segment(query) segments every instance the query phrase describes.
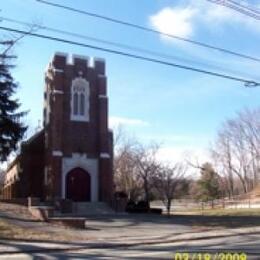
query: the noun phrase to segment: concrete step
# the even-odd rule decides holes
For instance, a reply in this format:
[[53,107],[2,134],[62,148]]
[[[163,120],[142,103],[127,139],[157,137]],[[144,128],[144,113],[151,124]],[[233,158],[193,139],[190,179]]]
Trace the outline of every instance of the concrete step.
[[115,212],[107,203],[101,202],[73,202],[72,210],[74,210],[70,213],[62,213],[59,211],[54,211],[54,213],[53,217],[83,217],[94,216],[113,215],[115,214]]
[[74,212],[78,215],[98,215],[109,214],[113,214],[114,212],[106,203],[102,202],[74,202],[73,205],[73,212]]

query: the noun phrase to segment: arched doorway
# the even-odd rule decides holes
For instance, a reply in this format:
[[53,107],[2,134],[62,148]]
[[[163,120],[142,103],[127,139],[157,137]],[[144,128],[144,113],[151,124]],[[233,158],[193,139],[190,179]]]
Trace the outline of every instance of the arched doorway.
[[68,173],[66,177],[66,198],[75,201],[90,201],[91,187],[91,178],[88,172],[80,168],[75,168],[69,172]]

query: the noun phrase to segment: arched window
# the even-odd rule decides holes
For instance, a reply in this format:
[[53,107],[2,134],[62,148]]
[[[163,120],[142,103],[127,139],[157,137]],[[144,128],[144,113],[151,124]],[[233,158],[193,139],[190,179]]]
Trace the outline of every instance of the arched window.
[[72,81],[71,92],[71,120],[80,121],[89,121],[89,83],[84,79],[80,77],[78,78],[77,78]]

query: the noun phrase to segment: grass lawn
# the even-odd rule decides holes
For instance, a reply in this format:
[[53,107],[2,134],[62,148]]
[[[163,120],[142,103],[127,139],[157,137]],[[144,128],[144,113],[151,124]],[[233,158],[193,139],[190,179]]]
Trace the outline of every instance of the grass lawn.
[[182,219],[192,223],[193,227],[197,227],[220,228],[231,228],[254,227],[260,227],[260,209],[227,209],[220,208],[216,209],[195,210],[193,209],[184,211],[174,212],[171,214],[178,217],[179,215]]
[[260,208],[248,209],[249,208],[243,209],[244,208],[234,209],[227,209],[219,208],[217,209],[205,209],[203,210],[193,209],[185,211],[175,212],[172,214],[177,215],[195,215],[214,216],[259,216],[260,218]]

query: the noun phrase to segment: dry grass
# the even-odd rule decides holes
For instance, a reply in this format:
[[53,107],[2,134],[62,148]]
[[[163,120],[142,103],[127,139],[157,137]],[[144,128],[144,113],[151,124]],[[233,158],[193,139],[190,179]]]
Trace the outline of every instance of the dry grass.
[[[76,232],[76,230],[58,226],[53,224],[47,223],[43,223],[44,226],[40,225],[39,228],[30,228],[32,227],[27,228],[15,223],[16,218],[22,221],[30,222],[35,220],[29,212],[27,207],[9,203],[4,203],[0,202],[0,212],[7,213],[10,217],[10,221],[5,216],[4,218],[0,217],[0,239],[9,239],[28,240],[37,241],[35,240],[52,241],[63,241],[88,240],[88,237],[81,232]],[[45,225],[47,229],[44,230]]]
[[5,221],[1,220],[0,221],[0,237],[1,239],[5,238],[14,239],[31,239],[35,238],[40,239],[46,239],[47,235],[45,234],[39,234],[39,232],[32,231],[9,223]]
[[[0,219],[0,239],[8,239],[23,240],[40,241],[38,240],[47,241],[51,241],[55,242],[60,241],[69,241],[82,240],[82,237],[79,235],[77,235],[69,229],[64,228],[64,229],[61,235],[57,232],[49,232],[36,230],[25,228],[9,223],[6,221]],[[83,239],[86,240],[86,238]]]

